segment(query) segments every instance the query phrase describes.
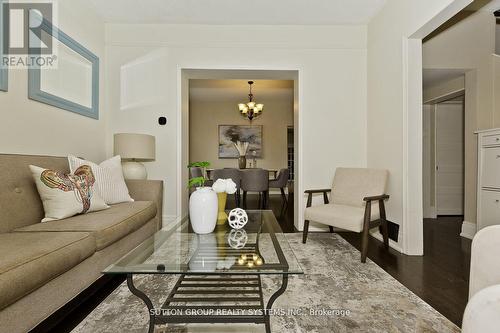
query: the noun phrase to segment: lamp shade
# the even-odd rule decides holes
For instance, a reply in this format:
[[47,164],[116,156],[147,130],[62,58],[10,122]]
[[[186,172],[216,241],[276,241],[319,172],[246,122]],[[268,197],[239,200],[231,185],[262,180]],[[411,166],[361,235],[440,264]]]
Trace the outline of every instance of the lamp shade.
[[155,137],[151,135],[144,134],[128,133],[115,133],[114,136],[114,155],[120,155],[122,159],[128,159],[146,161],[151,161],[155,160]]

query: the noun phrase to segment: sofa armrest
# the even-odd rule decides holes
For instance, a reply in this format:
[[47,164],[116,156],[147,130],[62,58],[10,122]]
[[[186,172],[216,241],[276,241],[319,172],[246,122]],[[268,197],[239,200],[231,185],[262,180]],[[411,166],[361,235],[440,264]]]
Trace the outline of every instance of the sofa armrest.
[[469,299],[482,289],[493,285],[500,284],[500,260],[498,260],[498,254],[500,251],[500,225],[495,225],[484,228],[477,232],[472,241],[471,254],[469,293]]
[[129,193],[132,198],[137,201],[153,201],[156,203],[157,209],[158,230],[162,228],[162,222],[163,188],[163,181],[159,180],[126,180],[127,188],[128,186]]

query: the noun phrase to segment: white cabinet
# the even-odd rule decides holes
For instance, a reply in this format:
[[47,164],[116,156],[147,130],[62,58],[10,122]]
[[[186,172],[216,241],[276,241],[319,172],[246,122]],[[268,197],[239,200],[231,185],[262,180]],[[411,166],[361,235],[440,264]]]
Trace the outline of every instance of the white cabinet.
[[478,181],[477,204],[477,231],[489,225],[500,225],[500,129],[493,129],[478,132]]
[[481,190],[481,199],[480,203],[481,219],[481,228],[492,225],[500,224],[500,192],[496,191],[485,190]]

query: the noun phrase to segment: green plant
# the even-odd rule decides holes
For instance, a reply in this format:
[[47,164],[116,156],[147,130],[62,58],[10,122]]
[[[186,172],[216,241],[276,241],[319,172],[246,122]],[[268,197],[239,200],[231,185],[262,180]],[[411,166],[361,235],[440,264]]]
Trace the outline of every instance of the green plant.
[[188,164],[187,168],[192,168],[197,167],[202,169],[202,175],[203,176],[190,178],[188,182],[188,187],[203,187],[206,181],[207,180],[205,176],[206,174],[206,168],[210,166],[210,163],[206,161],[202,161],[200,162],[193,162]]

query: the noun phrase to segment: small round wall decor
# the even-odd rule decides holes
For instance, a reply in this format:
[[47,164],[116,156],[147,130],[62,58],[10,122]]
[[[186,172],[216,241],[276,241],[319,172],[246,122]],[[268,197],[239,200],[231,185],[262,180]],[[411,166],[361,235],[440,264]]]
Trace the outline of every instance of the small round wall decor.
[[239,249],[243,248],[246,244],[248,240],[248,236],[245,230],[242,230],[232,229],[228,236],[228,242],[231,248],[235,249]]
[[228,217],[228,221],[231,228],[236,229],[240,229],[244,227],[248,221],[248,216],[244,209],[238,208],[234,208],[236,209],[231,210]]

